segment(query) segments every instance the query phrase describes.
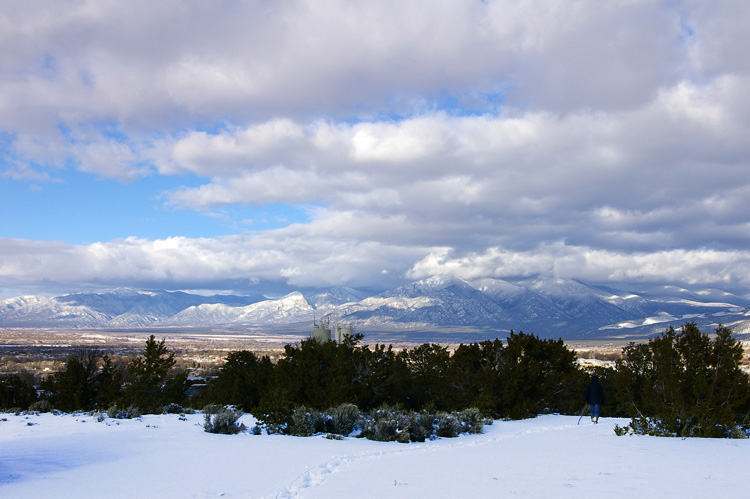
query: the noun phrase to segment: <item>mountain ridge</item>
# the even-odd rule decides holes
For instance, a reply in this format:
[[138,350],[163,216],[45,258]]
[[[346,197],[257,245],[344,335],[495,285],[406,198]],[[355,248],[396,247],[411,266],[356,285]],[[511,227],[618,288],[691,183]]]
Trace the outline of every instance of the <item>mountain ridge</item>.
[[594,286],[578,280],[541,276],[515,280],[485,278],[469,281],[447,273],[416,281],[374,295],[352,288],[332,288],[305,293],[294,291],[282,297],[269,299],[262,296],[221,295],[203,296],[179,291],[118,289],[97,293],[91,292],[73,293],[52,297],[26,295],[0,301],[0,327],[114,328],[177,327],[258,327],[270,330],[281,327],[306,330],[316,317],[326,316],[335,322],[352,324],[362,331],[376,333],[380,330],[423,331],[468,328],[488,336],[499,335],[512,329],[533,332],[541,337],[560,337],[566,339],[647,335],[671,325],[690,320],[701,321],[704,326],[718,323],[737,324],[742,330],[750,329],[750,309],[745,298],[718,289],[692,290],[670,286],[655,286],[650,290],[639,292],[626,291],[608,286]]

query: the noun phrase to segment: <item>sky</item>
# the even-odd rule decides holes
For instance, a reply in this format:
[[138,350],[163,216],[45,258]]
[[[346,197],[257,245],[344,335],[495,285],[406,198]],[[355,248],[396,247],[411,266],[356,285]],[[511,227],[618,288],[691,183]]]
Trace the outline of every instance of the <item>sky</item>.
[[745,0],[694,1],[598,0],[232,1],[9,1],[0,0],[0,297],[122,287],[251,294],[274,289],[347,286],[380,290],[445,272],[467,279],[489,277],[503,279],[545,274],[603,284],[625,283],[632,288],[660,284],[721,288],[745,295],[750,292],[750,73],[750,3]]

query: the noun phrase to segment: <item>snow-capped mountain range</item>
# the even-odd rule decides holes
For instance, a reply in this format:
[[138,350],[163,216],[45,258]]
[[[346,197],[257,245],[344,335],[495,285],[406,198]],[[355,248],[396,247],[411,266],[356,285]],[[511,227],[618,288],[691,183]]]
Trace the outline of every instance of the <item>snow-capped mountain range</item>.
[[377,335],[379,331],[401,331],[405,339],[411,331],[445,331],[454,328],[490,337],[504,334],[511,329],[534,333],[541,337],[571,339],[644,336],[660,332],[670,324],[678,326],[687,321],[695,321],[705,328],[722,322],[740,333],[750,333],[750,304],[747,298],[716,289],[695,290],[666,286],[653,288],[647,291],[631,292],[546,276],[517,280],[482,279],[469,282],[450,275],[438,275],[372,296],[353,288],[337,288],[313,292],[295,291],[279,298],[268,299],[262,296],[202,296],[180,292],[121,289],[98,293],[86,292],[51,297],[23,296],[0,301],[0,327],[21,327],[99,328],[103,329],[216,327],[231,328],[296,329],[301,332],[310,329],[314,318],[328,317],[334,322],[352,324],[361,332]]

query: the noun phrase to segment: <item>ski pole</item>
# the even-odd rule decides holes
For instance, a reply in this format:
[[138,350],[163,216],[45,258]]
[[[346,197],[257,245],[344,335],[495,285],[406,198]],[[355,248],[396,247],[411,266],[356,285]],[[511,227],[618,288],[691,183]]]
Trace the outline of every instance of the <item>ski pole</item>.
[[580,422],[582,418],[585,413],[586,408],[588,405],[588,403],[585,403],[582,409],[581,414],[580,416],[577,424],[580,424]]

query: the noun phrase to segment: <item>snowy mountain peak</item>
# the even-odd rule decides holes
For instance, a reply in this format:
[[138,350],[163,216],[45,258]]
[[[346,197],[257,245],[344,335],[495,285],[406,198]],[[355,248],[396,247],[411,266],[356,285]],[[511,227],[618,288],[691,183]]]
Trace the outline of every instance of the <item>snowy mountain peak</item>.
[[382,294],[381,296],[400,297],[405,297],[412,298],[423,295],[431,296],[435,293],[450,287],[455,286],[459,288],[475,290],[475,288],[465,281],[451,274],[440,274],[435,276],[407,284]]
[[288,308],[298,308],[306,310],[312,310],[312,308],[307,301],[301,292],[295,291],[283,297],[277,301],[281,306]]
[[530,281],[526,281],[529,289],[548,297],[568,297],[576,295],[600,294],[600,291],[593,291],[594,289],[575,280],[556,277],[548,275],[543,275],[535,278]]
[[526,288],[500,279],[485,278],[470,282],[474,288],[482,292],[499,299],[516,296],[527,292]]
[[336,288],[331,288],[311,294],[306,297],[309,304],[316,309],[331,309],[345,304],[358,302],[368,297],[369,295],[348,287],[340,287]]
[[441,289],[452,285],[459,284],[465,284],[466,282],[452,274],[447,273],[443,273],[422,280],[417,282],[426,288]]
[[298,290],[276,299],[237,295],[205,296],[166,291],[144,292],[127,288],[100,293],[78,293],[55,297],[21,296],[0,301],[0,326],[5,327],[179,327],[209,326],[308,327],[316,313],[376,331],[413,328],[443,330],[454,327],[474,328],[489,335],[512,329],[535,333],[544,337],[594,337],[628,328],[628,335],[639,329],[650,335],[670,323],[678,327],[687,320],[703,321],[709,328],[719,321],[730,327],[747,321],[748,306],[741,297],[717,290],[691,291],[673,287],[654,287],[655,292],[640,291],[635,293],[602,286],[591,286],[579,281],[548,276],[538,276],[522,280],[480,279],[469,282],[449,274],[442,274],[407,284],[374,296],[349,288],[334,288],[304,295]]

